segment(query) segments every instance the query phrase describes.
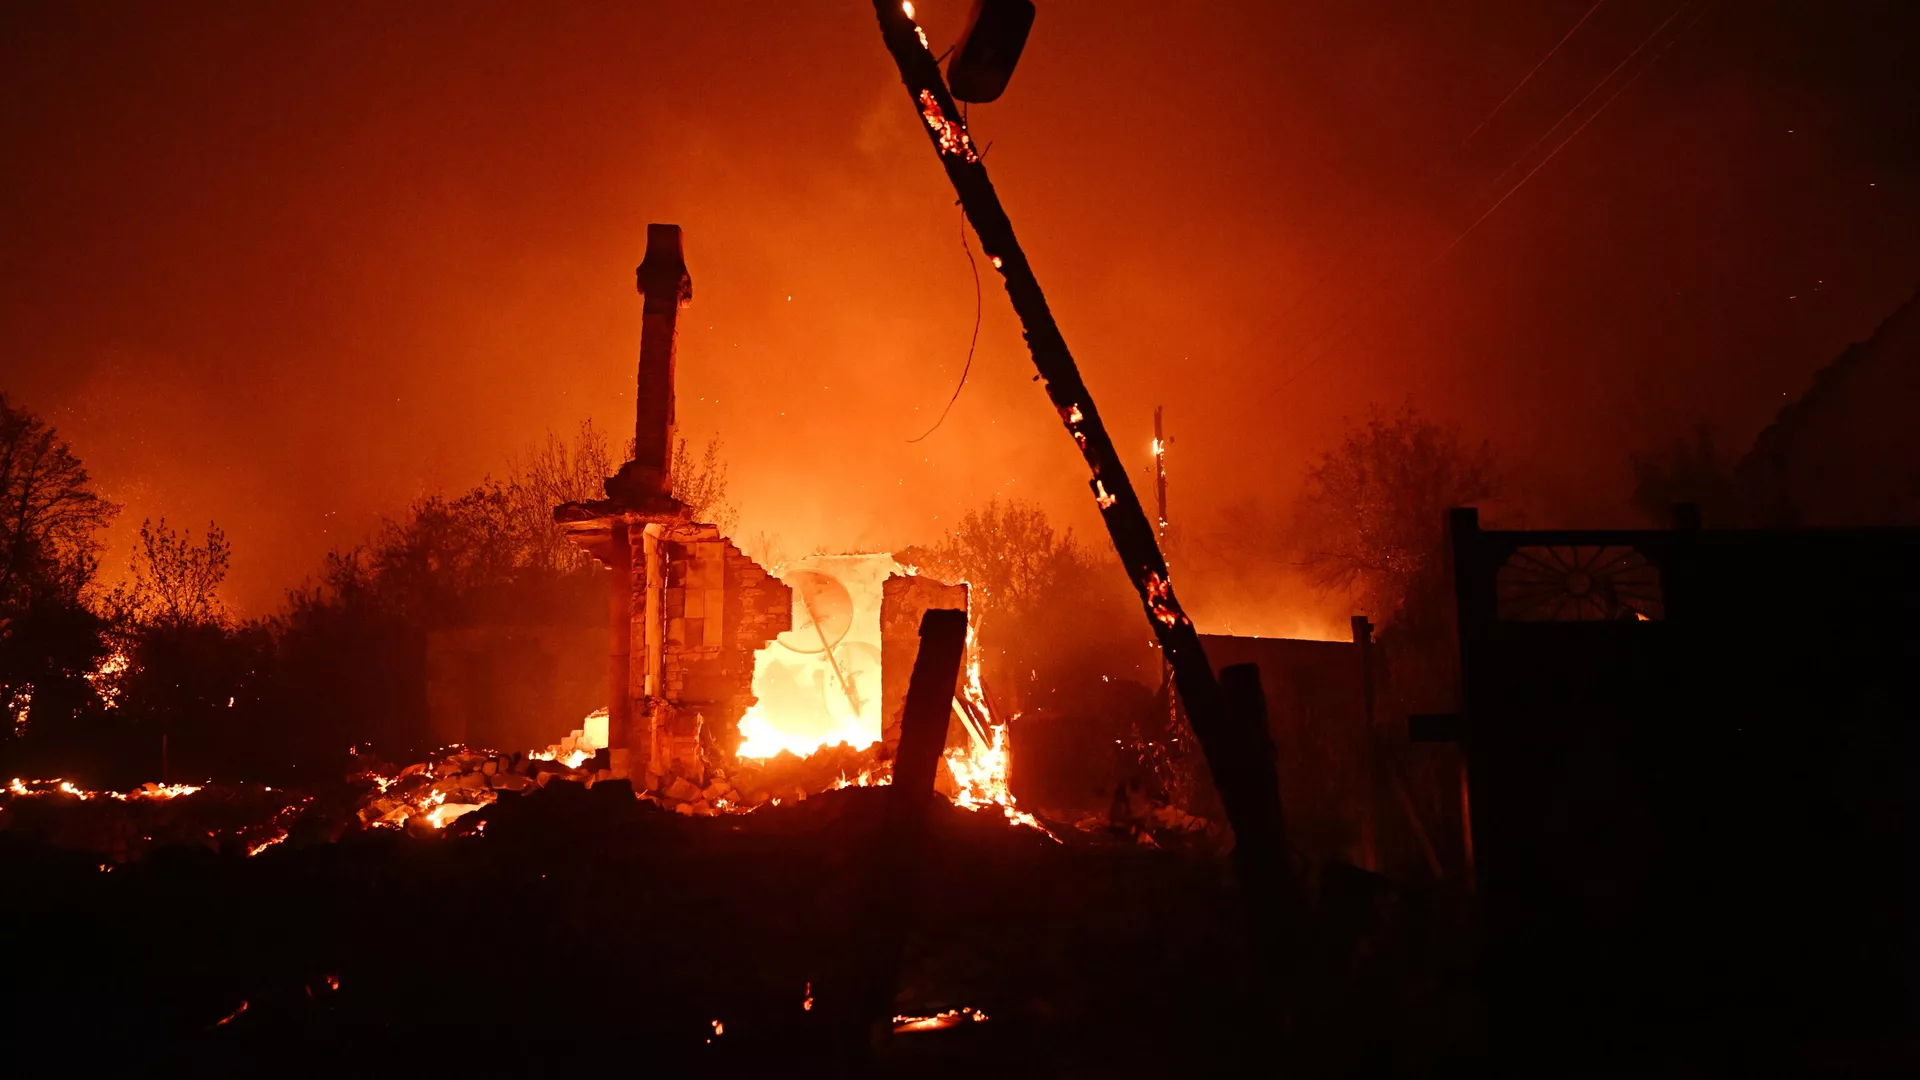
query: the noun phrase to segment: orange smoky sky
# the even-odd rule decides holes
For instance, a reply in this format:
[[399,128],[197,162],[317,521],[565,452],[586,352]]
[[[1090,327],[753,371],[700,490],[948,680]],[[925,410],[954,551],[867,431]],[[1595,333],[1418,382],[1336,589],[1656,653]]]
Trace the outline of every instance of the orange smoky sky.
[[[787,550],[882,548],[929,539],[988,497],[1028,497],[1103,544],[1076,453],[1045,403],[998,279],[982,270],[984,320],[971,378],[943,428],[912,445],[954,390],[974,323],[975,292],[953,198],[861,0],[811,3],[16,3],[0,14],[0,237],[9,274],[0,296],[0,387],[59,425],[124,511],[104,573],[116,577],[141,518],[224,526],[235,545],[228,600],[252,614],[417,495],[468,488],[531,442],[588,418],[625,441],[641,312],[632,277],[650,221],[684,226],[696,298],[682,320],[678,378],[682,434],[724,439],[743,534],[774,533]],[[976,140],[1115,438],[1144,476],[1153,406],[1167,409],[1175,517],[1194,532],[1230,529],[1236,502],[1287,499],[1307,461],[1371,404],[1403,401],[1493,442],[1514,474],[1520,507],[1532,523],[1618,523],[1626,515],[1627,455],[1707,420],[1737,449],[1846,342],[1863,337],[1920,282],[1914,20],[1907,5],[1606,2],[1497,114],[1493,109],[1592,6],[1589,0],[1212,4],[1039,0],[1034,35],[1006,97],[970,113]],[[1463,240],[1459,236],[1579,121],[1551,126],[1597,84],[1606,109]],[[919,16],[937,52],[958,37],[968,0],[919,0]]]

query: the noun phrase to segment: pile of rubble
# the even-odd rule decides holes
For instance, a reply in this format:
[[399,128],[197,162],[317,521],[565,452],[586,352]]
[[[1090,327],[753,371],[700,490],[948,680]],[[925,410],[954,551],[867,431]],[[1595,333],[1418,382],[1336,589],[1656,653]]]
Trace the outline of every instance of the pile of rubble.
[[[356,751],[355,767],[342,783],[292,793],[258,785],[153,785],[127,793],[86,790],[64,780],[16,781],[0,792],[0,829],[65,848],[89,851],[116,862],[126,862],[162,846],[186,845],[256,855],[285,842],[332,842],[351,830],[397,829],[415,837],[433,836],[505,795],[539,791],[561,783],[586,789],[617,780],[608,789],[687,817],[738,814],[799,802],[826,791],[889,784],[892,770],[878,743],[859,750],[846,742],[823,747],[804,757],[785,751],[773,757],[693,762],[697,775],[671,774],[632,779],[614,776],[607,747],[604,711],[543,751],[494,752],[453,745],[420,762],[399,768]],[[1007,787],[1004,730],[996,728],[991,746],[983,748],[960,736],[943,757],[935,784],[940,793],[965,809],[1004,814],[1009,821],[1055,835],[1031,815],[1016,809]]]
[[[590,731],[577,731],[543,751],[500,753],[453,747],[434,760],[397,768],[373,761],[352,778],[371,784],[356,814],[365,827],[404,828],[420,834],[435,831],[507,794],[539,789],[556,782],[590,786],[616,778],[610,768],[608,750],[595,744]],[[649,776],[636,795],[683,815],[698,816],[748,812],[761,807],[803,800],[813,794],[848,786],[870,786],[887,783],[891,766],[878,760],[878,746],[857,750],[843,743],[802,758],[787,752],[768,759],[740,759],[728,765],[707,765],[703,775]]]
[[823,747],[804,758],[785,751],[774,757],[761,759],[741,758],[726,766],[709,766],[704,777],[668,776],[652,787],[652,795],[675,812],[695,815],[749,811],[765,806],[806,799],[809,795],[848,786],[870,786],[888,782],[891,764],[878,760],[878,745],[858,750],[844,742],[833,746]]
[[493,802],[500,791],[515,792],[541,787],[559,776],[572,783],[590,780],[591,772],[559,761],[537,759],[522,753],[502,755],[458,749],[436,761],[412,764],[389,776],[377,764],[356,777],[373,784],[357,811],[358,820],[367,827],[406,828],[414,832],[438,830],[467,813]]

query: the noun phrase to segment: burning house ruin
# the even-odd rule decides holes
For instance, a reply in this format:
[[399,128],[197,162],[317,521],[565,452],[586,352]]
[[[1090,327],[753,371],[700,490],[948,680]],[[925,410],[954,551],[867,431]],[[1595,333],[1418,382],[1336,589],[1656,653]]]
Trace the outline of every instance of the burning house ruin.
[[[693,298],[679,226],[654,223],[636,281],[644,302],[633,455],[605,484],[607,498],[558,506],[553,517],[566,536],[608,569],[607,773],[681,805],[701,803],[719,766],[788,753],[804,758],[825,746],[869,751],[875,765],[888,760],[896,743],[922,614],[936,608],[966,610],[966,587],[923,579],[885,553],[814,556],[771,571],[757,564],[711,524],[699,522],[673,492],[675,350],[678,314]],[[982,694],[956,693],[958,725],[981,750],[991,749],[992,736]]]

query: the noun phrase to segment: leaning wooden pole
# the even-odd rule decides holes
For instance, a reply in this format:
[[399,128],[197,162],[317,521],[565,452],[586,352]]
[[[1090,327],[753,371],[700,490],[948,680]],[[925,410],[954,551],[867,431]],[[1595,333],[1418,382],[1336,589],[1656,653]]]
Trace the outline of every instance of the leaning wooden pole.
[[[1178,604],[1156,536],[1052,314],[944,80],[919,28],[897,0],[875,0],[874,5],[885,41],[949,179],[991,265],[1001,274],[1047,395],[1090,470],[1089,485],[1117,551],[1141,600],[1170,667],[1194,732],[1218,777],[1233,739],[1226,738],[1219,687],[1191,621]],[[1237,827],[1244,809],[1257,819],[1264,812],[1236,804],[1238,796],[1221,785],[1223,802]]]

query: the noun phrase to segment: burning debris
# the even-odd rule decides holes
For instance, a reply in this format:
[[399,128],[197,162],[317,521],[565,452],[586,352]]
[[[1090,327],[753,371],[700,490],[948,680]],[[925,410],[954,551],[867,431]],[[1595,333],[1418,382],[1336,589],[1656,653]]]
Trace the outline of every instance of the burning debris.
[[[887,782],[922,614],[934,608],[967,610],[967,587],[925,580],[884,553],[811,556],[769,571],[746,556],[713,525],[693,521],[689,508],[673,497],[674,378],[676,319],[693,294],[679,226],[649,225],[647,252],[636,274],[644,301],[633,458],[604,483],[607,499],[561,505],[553,514],[563,533],[607,568],[609,593],[608,710],[547,757],[596,779],[626,779],[643,795],[686,815],[739,812],[845,785]],[[1013,822],[1039,827],[1035,819],[1012,808],[1006,747],[974,666],[955,692],[954,720],[943,789],[967,807],[999,806]],[[493,785],[468,783],[454,791],[416,781],[384,814],[457,813],[443,808]],[[975,153],[962,127],[944,118],[928,118],[953,128],[956,152]],[[445,801],[422,807],[408,801],[420,790],[444,794]]]
[[[140,813],[84,815],[97,835],[78,842],[120,862],[164,842],[190,843],[257,856],[308,836],[335,840],[347,830],[399,830],[414,838],[482,831],[458,824],[505,797],[572,783],[587,788],[617,780],[640,800],[688,817],[740,814],[802,801],[827,791],[890,784],[922,616],[935,609],[968,611],[968,586],[931,580],[885,553],[810,556],[770,570],[752,561],[714,525],[698,522],[673,493],[675,339],[679,313],[692,298],[679,227],[652,224],[636,281],[644,303],[632,458],[604,483],[607,499],[557,506],[553,517],[562,534],[605,566],[608,591],[607,705],[550,746],[515,752],[453,744],[429,759],[399,768],[361,756],[342,787],[298,795],[247,786],[152,784],[128,793],[90,791],[67,781],[14,781],[1,820],[10,826],[38,800],[139,805]],[[1008,723],[992,706],[974,657],[957,683],[935,786],[957,805],[1055,836],[1011,795]],[[964,126],[928,99],[928,119],[948,152],[978,160]],[[116,651],[88,678],[115,686],[128,658]],[[1179,617],[1163,584],[1153,596],[1163,619]],[[1074,404],[1061,412],[1075,432],[1092,417]]]
[[986,1022],[989,1018],[985,1013],[969,1007],[962,1007],[924,1016],[898,1015],[893,1017],[893,1031],[897,1034],[943,1030],[965,1023]]
[[88,789],[65,779],[26,780],[14,777],[0,795],[0,829],[16,836],[41,839],[58,847],[89,852],[117,863],[129,862],[164,847],[193,847],[251,855],[283,841],[315,800],[264,786],[247,784],[226,786],[150,783],[126,792]]
[[[606,712],[597,711],[561,740],[545,748],[522,752],[493,752],[454,747],[433,760],[397,767],[357,754],[359,765],[337,789],[297,794],[257,785],[147,784],[127,792],[90,790],[65,779],[12,779],[0,795],[0,829],[14,829],[125,862],[163,846],[185,845],[257,856],[295,837],[331,842],[349,830],[400,830],[413,837],[428,838],[452,831],[480,833],[455,824],[502,798],[542,790],[557,783],[589,788],[614,778],[604,744]],[[798,803],[825,792],[890,784],[891,762],[876,739],[860,749],[845,741],[817,748],[804,757],[785,749],[767,758],[741,757],[708,770],[700,787],[680,777],[663,792],[637,791],[638,800],[687,816],[710,817]],[[974,811],[998,811],[1010,822],[1058,838],[1033,815],[1019,809],[1008,787],[1009,765],[1005,724],[994,724],[985,739],[968,738],[945,751],[936,787],[957,806]],[[986,708],[975,670],[968,682],[976,711]]]

